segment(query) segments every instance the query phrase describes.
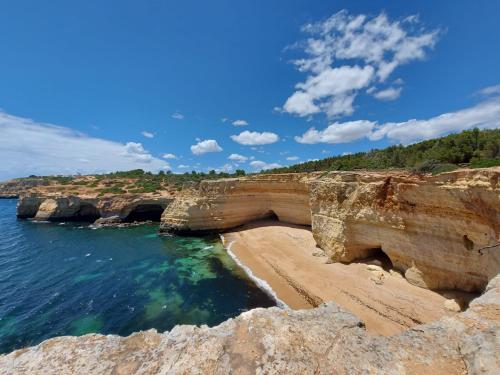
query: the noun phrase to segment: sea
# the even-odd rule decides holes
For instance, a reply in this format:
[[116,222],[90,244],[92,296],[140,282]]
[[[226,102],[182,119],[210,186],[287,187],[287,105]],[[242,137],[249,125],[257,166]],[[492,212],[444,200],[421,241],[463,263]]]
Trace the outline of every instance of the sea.
[[168,331],[178,324],[188,324],[213,326],[252,308],[276,306],[275,299],[255,284],[230,256],[218,237],[197,237],[159,236],[157,225],[143,225],[125,228],[94,228],[87,223],[52,223],[16,219],[16,199],[0,199],[0,354],[35,345],[49,338],[64,335],[82,335],[90,333],[113,334],[126,336],[134,332],[153,328],[160,332]]

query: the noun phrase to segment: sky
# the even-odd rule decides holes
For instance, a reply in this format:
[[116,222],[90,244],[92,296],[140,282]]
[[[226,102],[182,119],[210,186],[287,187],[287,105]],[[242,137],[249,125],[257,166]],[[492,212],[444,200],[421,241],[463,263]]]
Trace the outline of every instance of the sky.
[[193,1],[128,0],[114,1],[12,1],[0,0],[0,180],[30,175],[97,173],[140,168],[149,171],[171,170],[175,173],[216,170],[231,172],[237,169],[254,171],[398,144],[408,144],[474,127],[500,128],[500,1],[459,1],[335,1],[315,0]]

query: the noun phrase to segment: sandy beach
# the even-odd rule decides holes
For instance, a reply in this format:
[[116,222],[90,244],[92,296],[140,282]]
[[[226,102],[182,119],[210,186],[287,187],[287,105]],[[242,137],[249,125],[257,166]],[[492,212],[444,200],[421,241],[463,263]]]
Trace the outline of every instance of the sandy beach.
[[365,262],[346,264],[335,263],[327,264],[326,258],[316,246],[310,228],[282,223],[275,221],[259,221],[244,226],[225,234],[225,243],[245,266],[251,269],[255,276],[266,281],[272,288],[278,297],[293,309],[311,308],[332,300],[353,313],[365,322],[368,330],[383,335],[390,335],[400,332],[418,324],[434,321],[443,316],[453,314],[444,308],[445,298],[437,293],[411,285],[400,275],[381,270],[376,266],[371,266],[369,261]]

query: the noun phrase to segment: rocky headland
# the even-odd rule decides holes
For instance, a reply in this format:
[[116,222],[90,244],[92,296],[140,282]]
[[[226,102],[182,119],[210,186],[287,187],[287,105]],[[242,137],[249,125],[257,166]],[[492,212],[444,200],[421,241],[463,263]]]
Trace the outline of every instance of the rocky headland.
[[94,196],[28,193],[21,196],[18,206],[18,217],[52,221],[89,219],[121,222],[161,215],[161,232],[192,234],[233,231],[242,225],[262,219],[309,227],[324,263],[352,263],[379,256],[385,257],[390,266],[408,285],[441,292],[445,290],[484,293],[467,306],[460,306],[454,312],[426,325],[416,321],[405,330],[387,337],[369,332],[361,320],[334,302],[329,302],[313,309],[295,311],[277,308],[251,310],[214,328],[182,326],[161,334],[152,331],[136,333],[128,337],[94,335],[54,338],[32,348],[22,349],[0,357],[0,373],[97,373],[144,373],[228,374],[273,373],[301,374],[334,373],[455,374],[498,373],[500,302],[500,235],[500,167],[483,169],[462,170],[436,175],[418,175],[405,172],[333,172],[302,174],[261,175],[202,182],[176,193],[150,195],[128,194]]

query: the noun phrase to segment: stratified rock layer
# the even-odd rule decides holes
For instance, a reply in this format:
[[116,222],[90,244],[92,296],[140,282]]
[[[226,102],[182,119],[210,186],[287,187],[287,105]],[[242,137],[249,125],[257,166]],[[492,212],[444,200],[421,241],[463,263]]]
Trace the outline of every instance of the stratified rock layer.
[[37,346],[16,351],[8,355],[0,356],[0,374],[235,374],[484,374],[498,374],[500,370],[499,354],[500,276],[491,282],[485,294],[473,302],[467,312],[426,325],[421,325],[393,337],[374,336],[366,332],[361,321],[332,302],[312,310],[289,311],[276,308],[251,310],[214,328],[189,326],[177,326],[171,331],[160,334],[153,330],[133,334],[129,337],[107,336],[93,334],[80,337],[61,337],[48,340]]
[[172,202],[162,215],[162,230],[180,233],[192,233],[228,229],[275,213],[280,221],[297,224],[312,225],[312,232],[317,243],[333,261],[349,262],[366,257],[380,249],[387,254],[395,267],[413,284],[432,289],[458,289],[468,291],[482,291],[490,279],[500,271],[500,254],[498,245],[500,236],[500,168],[490,169],[457,171],[434,176],[419,176],[406,173],[342,172],[253,176],[245,178],[202,182],[198,189],[185,191]]
[[275,215],[282,221],[295,224],[311,225],[311,216],[309,206],[309,187],[308,183],[309,176],[297,174],[288,174],[286,175],[259,175],[245,178],[210,181],[202,181],[196,189],[187,189],[179,194],[162,216],[162,230],[180,233],[191,233],[224,230],[238,226],[251,221]]
[[99,197],[61,196],[56,195],[52,196],[26,195],[20,197],[17,207],[17,216],[21,218],[33,218],[36,220],[57,221],[72,220],[84,220],[91,221],[101,218],[108,218],[112,217],[121,220],[126,220],[129,215],[135,210],[140,210],[144,211],[148,207],[158,207],[163,211],[174,198],[168,197],[158,197],[144,196],[136,194],[122,194],[113,196]]

